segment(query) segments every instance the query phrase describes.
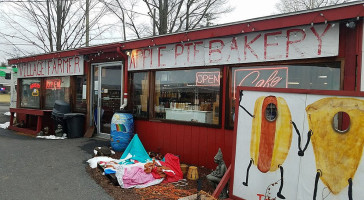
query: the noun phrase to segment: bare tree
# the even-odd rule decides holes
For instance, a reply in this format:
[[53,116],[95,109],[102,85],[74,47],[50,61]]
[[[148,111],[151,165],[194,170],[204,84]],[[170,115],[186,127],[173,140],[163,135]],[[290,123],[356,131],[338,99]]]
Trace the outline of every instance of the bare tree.
[[[86,24],[85,9],[86,0],[48,0],[44,1],[16,1],[9,3],[5,10],[1,13],[0,20],[9,27],[7,30],[0,30],[0,35],[7,38],[6,40],[25,55],[29,53],[21,51],[19,47],[19,43],[31,45],[36,49],[46,52],[50,52],[79,47],[85,45]],[[98,21],[106,14],[106,8],[98,6],[98,1],[93,1],[95,2],[90,4],[90,9],[95,11],[89,23],[90,29],[97,27],[96,31],[94,31],[94,36],[90,40],[90,41],[107,30],[108,26],[104,25],[100,26]]]
[[[157,23],[156,24],[159,34],[163,34],[181,31],[181,30],[185,30],[194,29],[201,26],[207,26],[212,24],[212,20],[217,18],[220,14],[231,12],[233,9],[227,6],[228,2],[227,0],[158,0],[158,2],[155,0],[143,0],[147,7],[149,11],[149,16],[153,19],[152,11],[155,9],[157,10],[159,14],[156,18]],[[208,21],[210,23],[205,23]]]
[[281,13],[295,12],[303,10],[307,10],[317,8],[322,7],[339,4],[345,3],[351,1],[349,0],[280,0],[276,5],[277,10]]
[[[121,20],[123,24],[125,23],[126,27],[132,31],[138,38],[147,34],[151,35],[153,32],[153,24],[155,24],[159,35],[197,28],[203,26],[208,26],[212,25],[214,19],[218,18],[222,14],[230,12],[233,10],[227,5],[228,0],[128,0],[130,1],[122,0],[100,0]],[[140,13],[133,11],[135,7],[139,6],[140,4],[144,5],[148,11],[147,14]],[[148,19],[141,22],[138,19],[143,17]],[[144,21],[149,21],[149,24],[148,24]],[[125,40],[125,31],[123,34]],[[127,1],[128,5],[125,5]]]

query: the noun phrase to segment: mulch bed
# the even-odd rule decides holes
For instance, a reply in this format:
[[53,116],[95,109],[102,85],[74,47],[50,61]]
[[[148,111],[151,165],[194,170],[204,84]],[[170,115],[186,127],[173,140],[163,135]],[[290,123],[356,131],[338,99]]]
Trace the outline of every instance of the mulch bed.
[[[187,180],[187,186],[176,186],[172,183],[162,184],[152,186],[145,188],[138,189],[134,188],[130,189],[124,189],[119,186],[114,185],[112,181],[104,175],[102,170],[98,168],[93,169],[88,166],[87,165],[86,170],[89,174],[95,181],[98,184],[112,197],[116,200],[156,200],[154,199],[163,200],[168,200],[177,199],[195,194],[197,193],[198,187],[204,192],[211,194],[213,193],[214,189],[208,182],[206,177],[212,170],[202,167],[198,167],[199,178],[200,177],[199,181],[195,180]],[[117,159],[121,158],[121,153],[118,152],[110,157]]]

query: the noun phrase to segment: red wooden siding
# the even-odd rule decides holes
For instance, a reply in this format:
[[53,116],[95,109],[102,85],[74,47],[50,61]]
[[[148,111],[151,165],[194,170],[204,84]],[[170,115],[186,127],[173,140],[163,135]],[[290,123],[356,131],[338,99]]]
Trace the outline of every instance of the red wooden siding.
[[136,120],[135,125],[135,133],[137,133],[144,146],[147,151],[161,152],[163,154],[172,153],[180,156],[180,161],[187,164],[203,166],[213,169],[217,166],[214,162],[214,157],[220,147],[221,149],[227,166],[231,163],[232,145],[232,138],[233,130],[228,130],[212,128],[193,126],[156,122],[141,120]]

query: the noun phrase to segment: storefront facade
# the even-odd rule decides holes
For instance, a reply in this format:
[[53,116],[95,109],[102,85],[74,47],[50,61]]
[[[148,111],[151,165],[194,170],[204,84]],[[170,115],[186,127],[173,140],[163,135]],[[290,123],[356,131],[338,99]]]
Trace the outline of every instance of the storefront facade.
[[[108,137],[108,130],[112,114],[118,110],[123,103],[121,84],[123,79],[123,53],[118,50],[121,44],[110,44],[67,51],[10,60],[8,63],[18,68],[17,106],[10,111],[17,114],[16,120],[10,127],[10,129],[23,132],[31,135],[35,135],[45,127],[49,128],[50,133],[54,133],[54,121],[50,116],[56,100],[62,100],[70,105],[72,113],[80,113],[85,114],[85,124],[83,124],[85,132],[91,127],[95,127],[97,136]],[[98,113],[97,110],[103,110],[102,114]],[[112,94],[112,98],[108,98]]]
[[[53,73],[53,66],[58,66],[58,61],[53,61],[51,54],[36,56],[36,60],[42,60],[46,65],[40,67],[29,58],[9,60],[9,64],[18,65],[18,99],[17,108],[50,109],[53,101],[56,97],[71,102],[73,112],[84,112],[87,117],[85,125],[86,129],[96,125],[98,135],[108,136],[112,114],[122,107],[135,115],[135,130],[147,150],[162,153],[172,153],[180,156],[181,162],[214,168],[213,158],[220,147],[226,163],[231,163],[234,122],[235,88],[239,86],[247,86],[273,88],[292,88],[312,90],[336,90],[359,91],[363,88],[361,79],[362,75],[363,18],[364,12],[362,3],[356,2],[328,8],[263,18],[198,30],[119,43],[79,49],[66,52],[57,55],[69,61],[63,71],[69,74]],[[39,89],[39,98],[33,95],[34,89]],[[38,66],[32,71],[23,66]],[[74,63],[79,60],[79,66]],[[83,71],[76,71],[83,67]]]
[[129,43],[124,44],[128,58],[130,108],[136,117],[136,131],[148,150],[165,153],[170,152],[180,155],[182,162],[214,168],[213,158],[219,148],[221,148],[226,162],[230,164],[234,124],[235,90],[237,86],[246,86],[272,88],[289,88],[313,90],[335,90],[360,91],[363,26],[362,17],[364,13],[362,3],[354,5],[339,7],[270,18],[261,19],[219,27],[148,39],[133,43],[134,48],[129,49]]

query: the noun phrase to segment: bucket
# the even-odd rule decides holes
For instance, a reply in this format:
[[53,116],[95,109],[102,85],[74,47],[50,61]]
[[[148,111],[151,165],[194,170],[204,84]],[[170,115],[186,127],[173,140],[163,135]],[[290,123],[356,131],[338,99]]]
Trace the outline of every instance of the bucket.
[[197,167],[195,166],[190,166],[187,174],[187,179],[192,180],[197,180],[199,178],[198,173]]
[[132,114],[128,113],[115,113],[112,118],[111,123],[111,135],[110,139],[112,149],[115,151],[121,152],[125,150],[127,147],[133,136],[134,132],[134,122]]
[[189,166],[185,164],[181,164],[181,166],[180,164],[181,170],[184,176],[186,175],[188,167]]

